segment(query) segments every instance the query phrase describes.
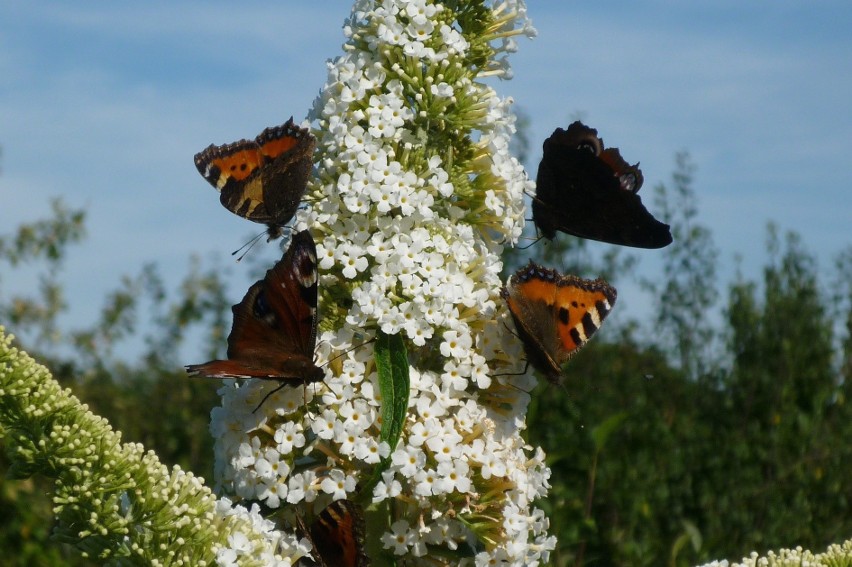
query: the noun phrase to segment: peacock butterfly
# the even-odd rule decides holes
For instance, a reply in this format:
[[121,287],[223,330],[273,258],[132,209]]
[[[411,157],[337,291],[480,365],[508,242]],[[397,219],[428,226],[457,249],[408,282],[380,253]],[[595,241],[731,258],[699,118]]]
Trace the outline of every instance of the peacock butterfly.
[[643,248],[663,248],[672,242],[669,226],[656,220],[643,205],[637,193],[643,182],[642,173],[637,164],[631,165],[624,160],[617,148],[605,148],[596,130],[576,121],[565,130],[558,127],[543,145],[543,154],[537,174],[537,193],[532,202],[533,220],[543,236],[551,240],[560,231],[580,237],[621,245]]
[[235,214],[255,222],[267,224],[269,240],[282,236],[282,228],[294,215],[304,194],[311,169],[316,140],[307,129],[297,127],[291,117],[285,124],[266,129],[253,140],[243,140],[221,146],[211,145],[194,156],[195,165],[203,177],[220,192],[220,200],[223,206]]
[[323,567],[368,567],[369,561],[364,549],[365,531],[365,522],[362,508],[353,501],[342,499],[333,502],[323,510],[312,524],[309,531],[298,519],[300,530],[304,536],[311,540],[313,546],[312,559],[303,559],[299,565]]
[[234,321],[228,340],[227,360],[215,360],[199,365],[186,366],[187,374],[219,378],[256,378],[274,380],[292,386],[322,381],[325,372],[314,364],[313,357],[316,343],[318,282],[316,246],[309,232],[303,231],[294,235],[286,253],[266,274],[265,278],[253,284],[240,303],[232,307]]
[[599,328],[614,306],[617,295],[616,290],[601,279],[589,280],[570,275],[562,275],[554,270],[542,267],[530,261],[528,265],[517,271],[502,289],[501,296],[507,303],[519,337],[523,342],[528,362],[552,382],[557,384],[562,373],[561,366],[583,346]]

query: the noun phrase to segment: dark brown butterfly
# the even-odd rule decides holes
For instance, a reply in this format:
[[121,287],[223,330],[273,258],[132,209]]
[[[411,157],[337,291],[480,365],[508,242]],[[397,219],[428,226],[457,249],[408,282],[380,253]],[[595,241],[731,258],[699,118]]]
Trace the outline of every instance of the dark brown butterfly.
[[552,382],[558,383],[562,373],[561,366],[583,346],[599,328],[614,306],[617,295],[616,290],[601,279],[589,280],[569,275],[564,275],[531,262],[527,266],[517,271],[502,289],[501,296],[506,300],[519,337],[523,342],[528,362]]
[[644,180],[638,164],[630,165],[621,156],[618,148],[605,148],[595,129],[589,128],[578,121],[573,123],[565,130],[559,128],[543,143],[543,155],[537,174],[537,192],[532,204],[533,220],[543,236],[551,240],[560,231],[580,237],[621,245],[643,248],[662,248],[672,242],[669,226],[656,220],[643,205],[637,194]]
[[308,531],[299,518],[300,531],[311,540],[313,546],[312,559],[302,559],[299,565],[325,567],[368,567],[369,561],[364,549],[365,533],[365,522],[362,508],[357,504],[349,500],[337,500],[323,510]]
[[253,284],[240,303],[232,307],[234,319],[228,342],[227,360],[214,360],[203,364],[186,366],[187,374],[221,378],[258,378],[278,381],[292,386],[322,381],[325,372],[315,365],[313,359],[316,342],[318,282],[316,248],[309,231],[302,231],[293,236],[288,250],[263,279]]
[[253,140],[243,140],[221,146],[211,145],[194,157],[197,169],[205,179],[219,191],[221,204],[235,214],[255,222],[267,224],[270,239],[281,236],[282,228],[294,215],[304,194],[311,169],[316,140],[307,129],[297,127],[291,117],[285,124],[266,129]]

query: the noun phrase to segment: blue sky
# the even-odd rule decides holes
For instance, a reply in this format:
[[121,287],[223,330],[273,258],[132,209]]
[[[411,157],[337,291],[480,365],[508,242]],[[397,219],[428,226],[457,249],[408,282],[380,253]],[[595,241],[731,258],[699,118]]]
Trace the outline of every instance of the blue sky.
[[[256,135],[265,127],[304,117],[325,78],[325,60],[340,53],[342,26],[350,1],[210,3],[27,2],[6,0],[0,12],[0,232],[47,215],[50,197],[61,195],[70,206],[88,208],[88,240],[72,250],[63,275],[71,308],[66,323],[93,321],[106,291],[116,286],[122,274],[135,274],[145,262],[157,262],[171,284],[186,274],[190,254],[219,255],[228,271],[235,303],[257,273],[231,263],[229,253],[260,229],[222,209],[214,190],[197,173],[191,159],[202,148]],[[533,178],[542,140],[578,112],[630,161],[641,161],[648,204],[653,186],[670,178],[676,151],[688,150],[698,168],[695,182],[702,223],[709,227],[721,252],[722,277],[731,277],[737,253],[747,276],[757,278],[764,260],[765,225],[770,220],[800,233],[827,276],[833,255],[852,243],[852,5],[845,1],[756,2],[659,0],[606,2],[529,2],[529,12],[540,35],[533,41],[523,39],[511,60],[516,78],[495,85],[502,94],[512,96],[531,118],[534,149],[530,172]],[[647,301],[632,282],[619,283],[619,308],[633,315],[647,312]],[[24,270],[2,276],[3,294],[20,293],[35,285],[34,275]],[[658,264],[654,251],[640,251],[644,273],[653,274]],[[253,255],[260,265],[280,255],[273,245]]]

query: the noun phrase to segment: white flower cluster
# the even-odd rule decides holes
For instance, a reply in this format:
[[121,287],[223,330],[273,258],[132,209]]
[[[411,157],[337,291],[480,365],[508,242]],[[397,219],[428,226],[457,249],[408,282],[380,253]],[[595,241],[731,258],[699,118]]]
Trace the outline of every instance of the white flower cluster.
[[[216,564],[222,567],[244,567],[248,565],[255,565],[267,567],[291,567],[297,558],[309,556],[310,546],[306,541],[298,539],[295,535],[281,532],[273,522],[263,517],[257,504],[253,504],[250,509],[234,504],[227,498],[222,497],[216,502],[216,513],[218,517],[231,521],[233,525],[228,534],[227,546],[218,547],[216,555]],[[274,552],[278,549],[287,550],[283,555]]]
[[[312,205],[299,214],[299,223],[310,228],[317,243],[320,273],[320,362],[328,361],[329,374],[322,384],[276,391],[255,413],[258,403],[275,384],[250,383],[223,387],[223,407],[214,409],[211,430],[216,439],[217,483],[242,499],[259,501],[273,509],[303,502],[315,503],[315,512],[334,499],[352,497],[383,459],[390,463],[373,490],[372,501],[393,518],[380,539],[389,553],[407,556],[410,565],[428,554],[427,545],[444,547],[450,564],[535,565],[547,559],[556,539],[547,535],[548,519],[530,503],[547,492],[549,473],[542,450],[527,447],[520,435],[528,399],[526,378],[498,376],[517,369],[521,347],[505,328],[506,310],[499,297],[502,245],[517,241],[523,227],[523,193],[531,184],[521,166],[507,151],[514,124],[509,105],[480,81],[486,76],[509,76],[503,55],[515,48],[513,36],[533,33],[521,0],[455,2],[452,6],[425,0],[358,1],[346,28],[345,55],[328,64],[328,79],[312,111],[321,162],[310,192]],[[379,330],[386,335],[400,334],[406,339],[411,385],[407,417],[398,447],[379,442],[382,399],[370,341]]]
[[703,567],[831,567],[852,564],[852,540],[847,540],[840,544],[831,544],[824,552],[814,553],[799,546],[793,549],[782,549],[777,552],[771,550],[762,556],[755,552],[738,562],[730,562],[726,560],[713,561],[702,566]]

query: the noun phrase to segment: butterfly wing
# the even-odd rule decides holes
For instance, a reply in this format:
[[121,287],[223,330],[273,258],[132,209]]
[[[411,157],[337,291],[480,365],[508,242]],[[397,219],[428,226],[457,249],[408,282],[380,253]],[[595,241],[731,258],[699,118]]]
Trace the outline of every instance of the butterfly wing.
[[552,382],[558,382],[563,364],[588,342],[610,312],[616,300],[617,292],[602,279],[588,280],[564,274],[530,263],[515,273],[501,292],[510,310],[519,336],[522,340],[529,362]]
[[[313,523],[308,534],[313,544],[313,554],[314,564],[323,567],[366,567],[370,564],[364,549],[365,527],[363,511],[359,505],[349,500],[337,500],[325,508]],[[303,564],[308,565],[307,560]]]
[[307,230],[294,235],[285,256],[262,279],[252,285],[241,302],[233,307],[234,321],[228,340],[228,360],[218,360],[199,365],[187,366],[189,374],[220,378],[263,378],[298,384],[323,380],[324,372],[313,364],[313,354],[316,342],[317,304],[317,264],[315,243]]
[[544,142],[544,151],[537,175],[537,194],[532,203],[534,222],[544,236],[552,239],[558,231],[589,239],[642,248],[661,248],[672,242],[669,226],[658,221],[649,213],[636,193],[642,185],[643,177],[638,165],[630,165],[621,156],[617,148],[604,149],[602,140],[596,136],[595,130],[576,122],[566,130],[558,129]]
[[304,193],[312,164],[312,156],[316,141],[307,129],[298,128],[291,117],[284,125],[265,129],[255,140],[244,140],[221,146],[212,145],[196,155],[194,159],[198,172],[219,191],[221,204],[233,213],[252,221],[277,226],[285,225],[294,215]]
[[211,145],[194,157],[195,165],[203,177],[220,192],[220,201],[225,208],[237,215],[256,222],[263,223],[271,222],[272,218],[264,202],[263,183],[260,173],[264,162],[264,158],[256,141],[242,140],[234,143],[221,146]]
[[281,126],[266,129],[255,139],[266,164],[261,171],[263,190],[263,197],[266,207],[272,218],[270,223],[279,226],[287,223],[294,215],[304,194],[311,171],[316,140],[307,129],[296,127],[291,118],[288,122]]

